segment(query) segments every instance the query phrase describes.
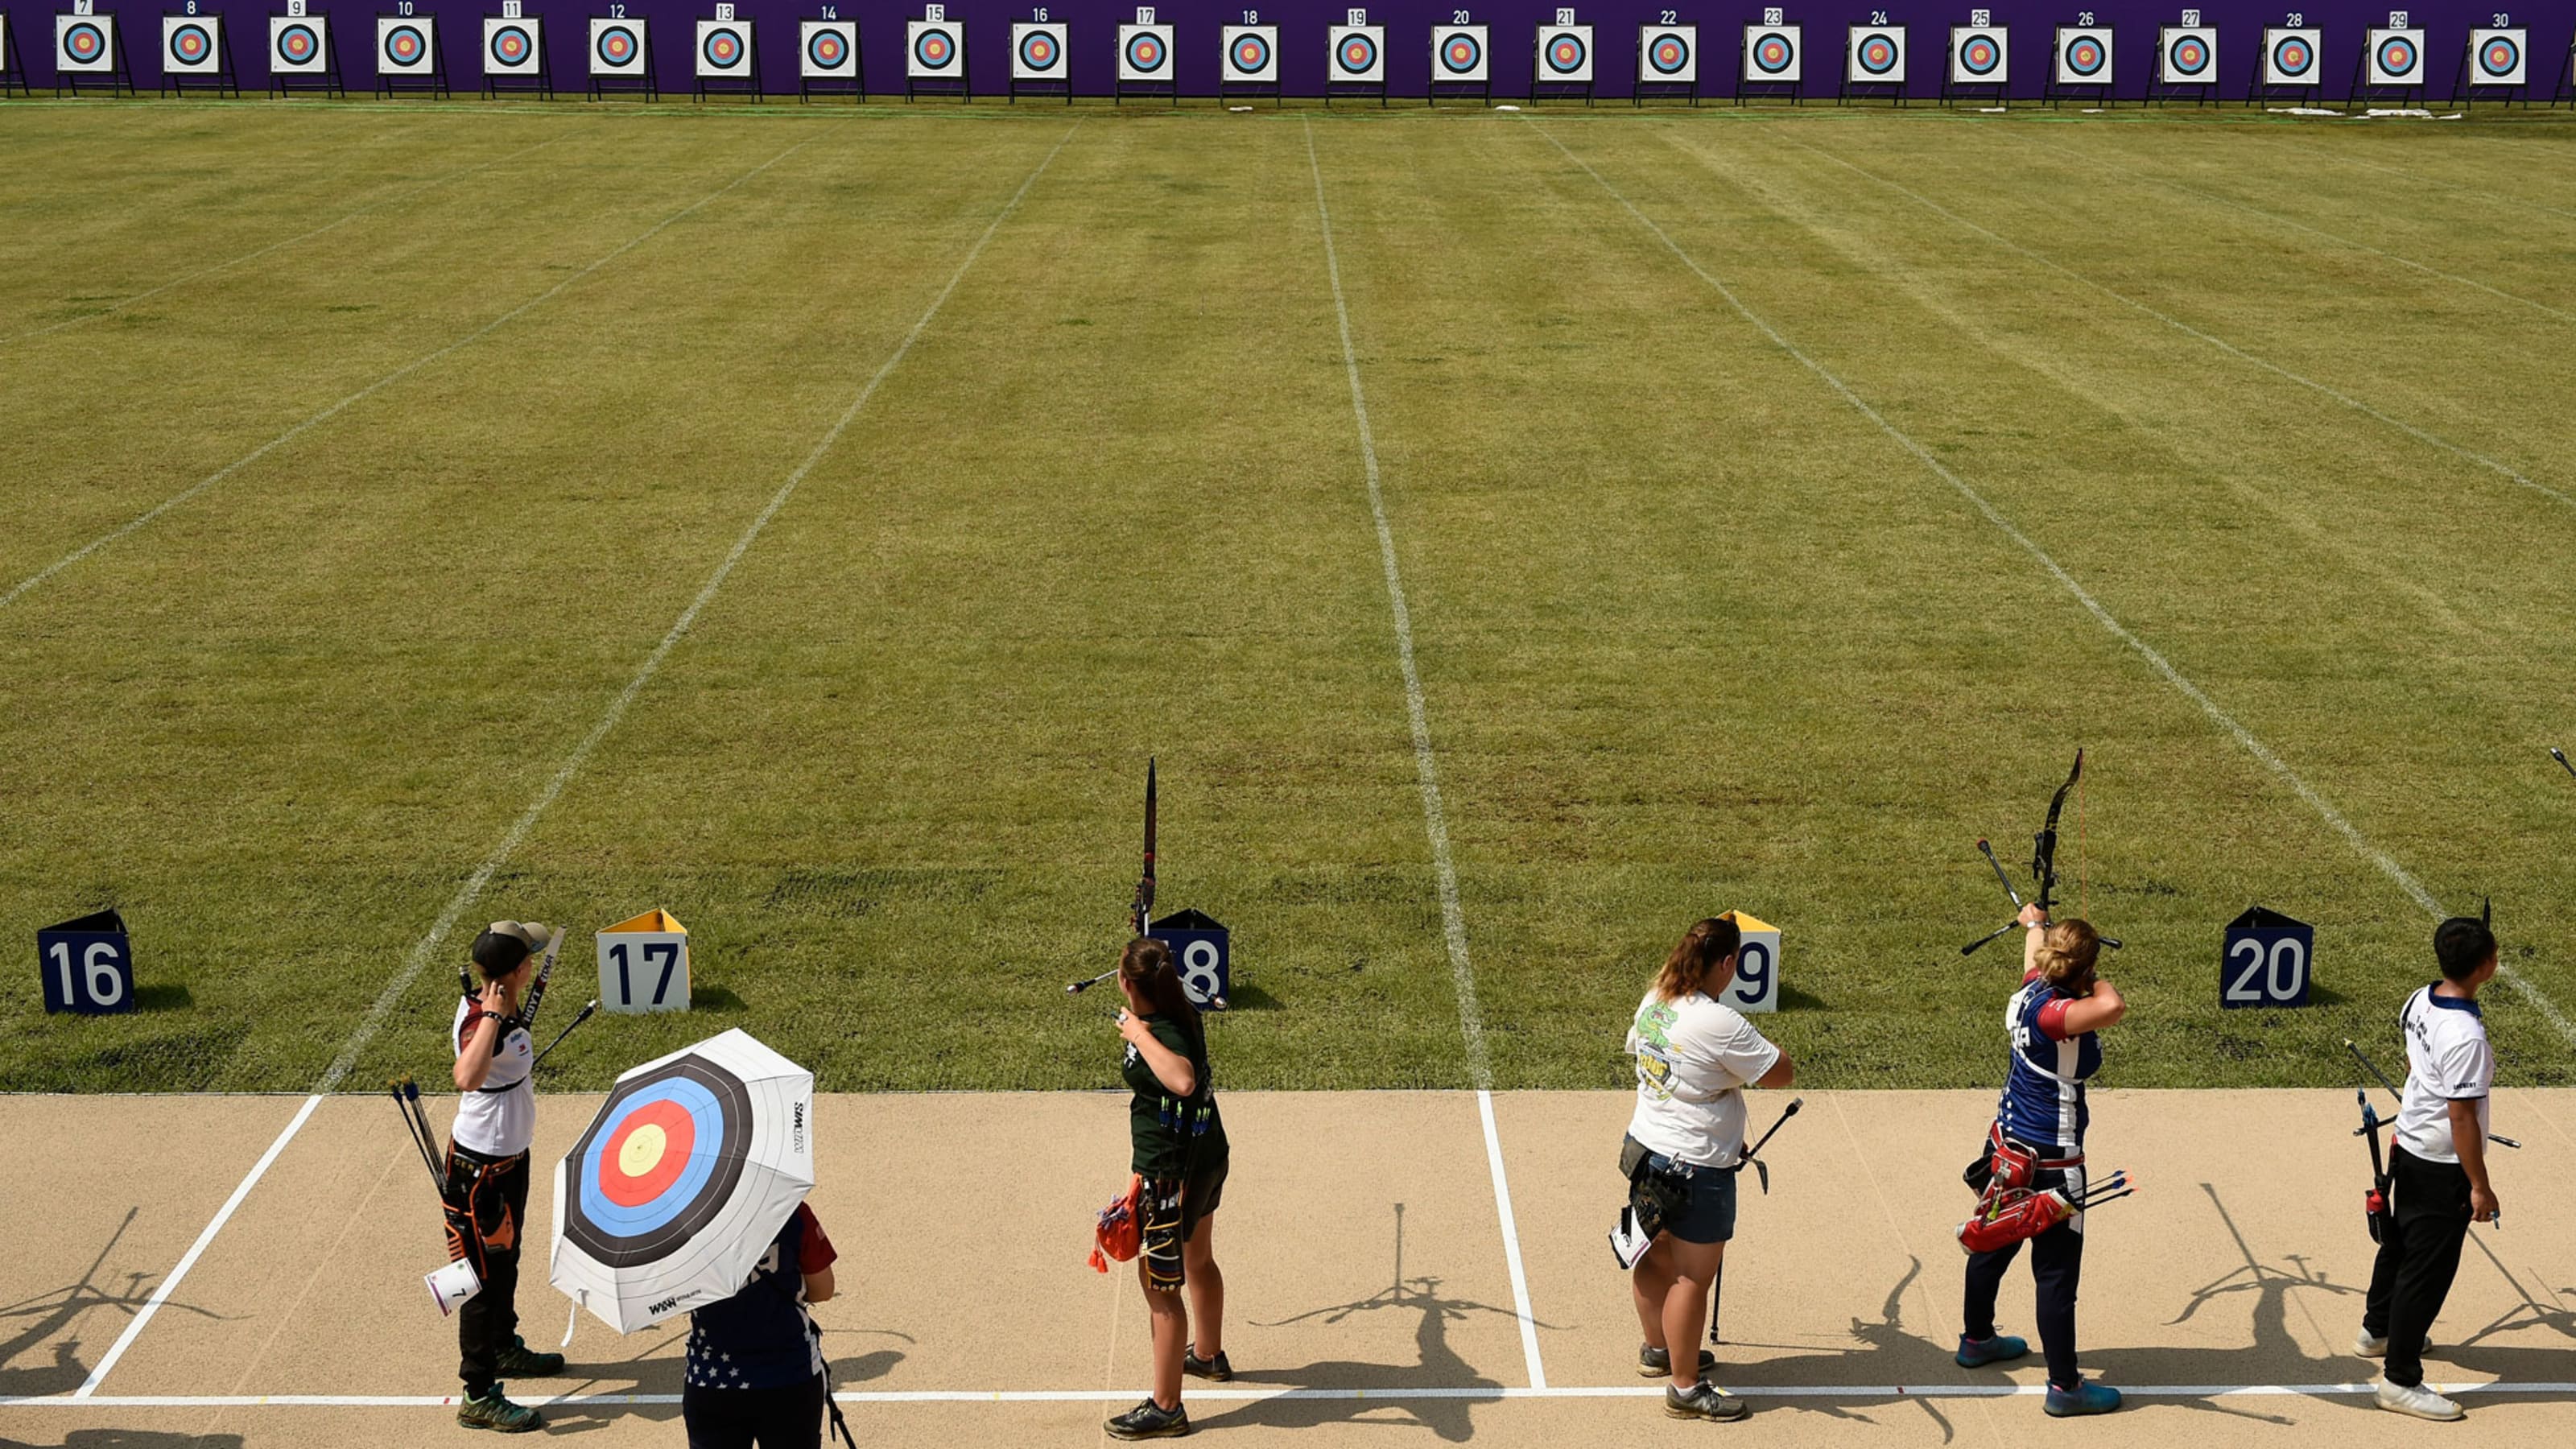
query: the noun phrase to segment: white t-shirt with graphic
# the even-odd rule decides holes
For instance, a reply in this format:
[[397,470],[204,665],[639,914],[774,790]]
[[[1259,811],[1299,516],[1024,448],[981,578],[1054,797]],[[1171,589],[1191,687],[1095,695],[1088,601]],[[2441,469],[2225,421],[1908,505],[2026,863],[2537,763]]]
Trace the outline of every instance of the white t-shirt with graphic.
[[[483,1090],[462,1092],[451,1135],[456,1143],[487,1156],[508,1157],[530,1149],[536,1115],[532,1082],[533,1048],[528,1032],[514,1027],[496,1045]],[[463,1055],[472,1003],[459,1001],[450,1032],[457,1058]]]
[[2397,1142],[2411,1154],[2427,1161],[2455,1163],[2459,1160],[2448,1109],[2453,1100],[2473,1100],[2481,1137],[2486,1133],[2495,1063],[2478,1005],[2473,999],[2439,995],[2428,985],[2411,996],[2400,1011],[2400,1024],[2409,1063],[2396,1130]]
[[1697,991],[1667,1003],[1650,989],[1639,1003],[1625,1046],[1635,1060],[1638,1093],[1628,1133],[1650,1150],[1692,1165],[1733,1167],[1745,1143],[1746,1111],[1741,1089],[1770,1071],[1781,1055],[1739,1012]]

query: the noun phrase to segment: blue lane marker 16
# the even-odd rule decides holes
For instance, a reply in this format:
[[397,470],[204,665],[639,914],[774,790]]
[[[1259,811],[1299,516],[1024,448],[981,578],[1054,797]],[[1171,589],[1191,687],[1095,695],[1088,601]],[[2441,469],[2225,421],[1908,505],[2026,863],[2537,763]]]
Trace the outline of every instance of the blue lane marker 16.
[[135,1010],[132,961],[126,927],[117,911],[110,909],[39,930],[37,937],[47,1013],[110,1014]]

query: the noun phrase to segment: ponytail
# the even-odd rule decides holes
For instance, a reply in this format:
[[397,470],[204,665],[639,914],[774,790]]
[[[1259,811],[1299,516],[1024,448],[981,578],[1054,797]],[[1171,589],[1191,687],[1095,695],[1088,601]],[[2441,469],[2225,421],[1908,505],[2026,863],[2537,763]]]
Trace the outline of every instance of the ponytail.
[[1659,1000],[1669,1003],[1696,990],[1704,990],[1707,974],[1739,951],[1741,934],[1735,922],[1711,917],[1694,923],[1671,952],[1657,976],[1653,991]]
[[1152,1007],[1152,1015],[1173,1020],[1180,1026],[1189,1044],[1193,1067],[1204,1079],[1207,1063],[1203,1021],[1179,977],[1168,944],[1158,939],[1140,936],[1131,940],[1122,952],[1117,971],[1123,982],[1133,984]]

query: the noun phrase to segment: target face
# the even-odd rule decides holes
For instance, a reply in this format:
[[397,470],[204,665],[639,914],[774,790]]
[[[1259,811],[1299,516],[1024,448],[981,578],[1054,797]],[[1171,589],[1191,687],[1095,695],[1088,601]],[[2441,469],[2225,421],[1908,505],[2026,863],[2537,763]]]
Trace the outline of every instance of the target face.
[[1356,27],[1342,26],[1333,28],[1331,45],[1333,58],[1332,80],[1342,82],[1374,82],[1383,80],[1383,56],[1378,37],[1383,27]]
[[1543,79],[1558,82],[1588,82],[1593,78],[1589,26],[1554,26],[1542,30],[1539,52],[1546,73]]
[[2007,33],[2000,29],[1961,28],[1952,30],[1952,84],[1994,85],[2008,82]]
[[699,76],[706,78],[741,78],[750,75],[751,21],[699,21],[697,31],[698,51],[696,71]]
[[1274,27],[1229,26],[1225,28],[1223,37],[1225,60],[1224,80],[1240,82],[1267,82],[1276,80],[1276,44]]
[[2215,29],[2207,27],[2192,29],[2166,26],[2162,33],[2162,79],[2170,83],[2214,83],[2217,78]]
[[962,57],[964,49],[962,31],[949,22],[908,21],[907,26],[908,42],[907,73],[911,78],[957,79],[963,75]]
[[1119,44],[1120,68],[1119,79],[1131,81],[1164,81],[1170,79],[1171,27],[1163,25],[1125,25],[1120,27]]
[[2074,28],[2059,30],[2059,49],[2056,81],[2062,85],[2085,84],[2108,84],[2113,80],[2112,57],[2113,36],[2109,28],[2091,29]]
[[2470,48],[2475,70],[2472,84],[2522,86],[2527,80],[2524,43],[2526,36],[2524,31],[2480,29],[2471,31]]
[[1641,49],[1644,59],[1643,78],[1651,82],[1681,83],[1695,81],[1695,27],[1648,27],[1641,32]]
[[1904,54],[1905,32],[1903,27],[1856,27],[1851,30],[1846,76],[1847,82],[1867,84],[1901,84],[1905,78]]
[[539,41],[541,22],[535,19],[512,20],[488,16],[485,20],[484,70],[487,74],[526,75],[538,73],[541,52]]
[[183,63],[201,63],[213,54],[214,45],[203,25],[187,24],[177,28],[170,39],[170,51],[173,58]]
[[607,1267],[626,1268],[660,1261],[681,1250],[724,1209],[739,1182],[751,1135],[751,1104],[742,1082],[730,1072],[693,1055],[621,1084],[571,1153],[576,1179],[565,1204],[564,1236]]
[[2422,83],[2421,32],[2409,30],[2372,30],[2369,37],[2370,83],[2376,85],[2416,85]]
[[645,72],[647,58],[646,23],[639,20],[614,20],[593,18],[591,22],[590,73],[595,76],[641,77]]
[[1018,22],[1013,25],[1013,78],[1021,80],[1061,80],[1065,78],[1066,28],[1061,24],[1041,24]]
[[271,17],[271,66],[273,71],[294,74],[322,73],[328,68],[327,19],[314,16],[305,18]]
[[856,78],[857,28],[854,21],[809,20],[800,21],[800,79],[850,79]]
[[1486,77],[1485,27],[1443,27],[1435,33],[1434,52],[1440,79],[1451,81],[1483,81]]
[[219,67],[220,47],[216,29],[221,21],[215,17],[164,17],[164,67],[166,71],[185,74],[202,74],[215,72]]
[[2265,43],[2265,84],[2270,85],[2309,85],[2317,83],[2322,32],[2308,29],[2267,29]]
[[1758,81],[1791,81],[1804,79],[1798,53],[1799,26],[1791,25],[1749,25],[1744,28],[1744,79]]
[[108,35],[99,19],[91,18],[76,18],[58,33],[58,62],[66,69],[103,69],[107,67],[112,48]]
[[379,17],[378,71],[382,74],[426,75],[434,72],[435,49],[432,29],[435,21],[426,17],[398,19]]

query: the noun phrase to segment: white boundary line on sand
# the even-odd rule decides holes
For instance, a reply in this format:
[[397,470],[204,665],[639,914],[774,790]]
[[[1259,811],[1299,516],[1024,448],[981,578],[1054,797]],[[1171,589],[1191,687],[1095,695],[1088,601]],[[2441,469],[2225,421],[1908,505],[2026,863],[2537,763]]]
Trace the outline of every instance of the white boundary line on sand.
[[674,224],[753,179],[808,143],[800,141],[697,201],[673,213],[580,270],[459,339],[406,364],[315,413],[241,457],[0,593],[0,608],[4,608],[55,575],[146,526],[263,457],[405,377],[468,346],[557,295]]
[[[299,1111],[271,1143],[185,1253],[78,1388],[70,1394],[53,1397],[67,1403],[97,1402],[96,1389],[193,1267],[265,1173],[323,1101],[319,1094],[306,1097]],[[6,1400],[11,1403],[38,1402],[42,1400]]]
[[2314,380],[2251,353],[2097,281],[1957,213],[1901,184],[1810,142],[1784,134],[1779,138],[1812,152],[1897,193],[1957,225],[2104,296],[2244,362],[2303,387],[2426,444],[2477,465],[2563,505],[2576,507],[2576,497],[2538,482],[2505,463],[2399,419],[2326,384]]
[[[1805,353],[1701,265],[1594,168],[1533,119],[1523,120],[1596,182],[1671,253],[1782,352],[1806,368],[1848,404],[1960,494],[1994,526],[2044,568],[2105,630],[2135,653],[2255,759],[2294,791],[2318,816],[2426,912],[2439,920],[2447,912],[2413,875],[2370,840],[2287,763],[2160,654],[2120,622],[2080,582],[1973,487],[1908,434],[1891,423],[1837,375]],[[2497,975],[2515,988],[2564,1039],[2576,1045],[2576,1027],[2556,1004],[2510,965],[2500,965]]]
[[1078,120],[1041,160],[966,252],[946,283],[889,356],[741,534],[703,586],[621,692],[433,922],[317,1083],[315,1092],[331,1092],[347,1074],[462,913],[478,898],[495,872],[514,854],[538,821],[653,678],[756,541],[924,333],[992,239],[1079,128]]
[[1445,943],[1452,968],[1469,1076],[1475,1090],[1527,1375],[1532,1389],[1545,1390],[1546,1380],[1491,1094],[1492,1080],[1453,859],[1451,853],[1405,593],[1383,496],[1381,470],[1373,439],[1311,122],[1300,118],[1314,185],[1321,237],[1365,473],[1367,489],[1391,611],[1426,828],[1432,854]]

